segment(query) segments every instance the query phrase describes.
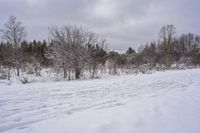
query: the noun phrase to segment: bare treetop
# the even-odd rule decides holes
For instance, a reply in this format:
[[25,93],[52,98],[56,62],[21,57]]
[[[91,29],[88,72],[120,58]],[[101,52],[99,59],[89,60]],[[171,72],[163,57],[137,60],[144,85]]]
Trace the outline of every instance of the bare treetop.
[[169,24],[167,25],[166,25],[162,27],[160,32],[159,33],[160,38],[163,40],[164,44],[169,43],[171,42],[176,32],[176,28],[173,24]]
[[16,48],[17,47],[19,47],[20,43],[26,36],[25,28],[20,21],[17,21],[17,18],[14,16],[10,16],[7,22],[6,22],[4,26],[5,26],[4,29],[2,29],[3,36],[2,34],[3,41],[4,40],[12,44],[12,46]]

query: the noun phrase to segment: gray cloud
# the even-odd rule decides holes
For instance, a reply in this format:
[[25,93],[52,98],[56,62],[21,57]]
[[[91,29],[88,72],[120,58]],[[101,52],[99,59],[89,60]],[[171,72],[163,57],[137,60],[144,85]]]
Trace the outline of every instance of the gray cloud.
[[156,0],[0,0],[0,26],[2,26],[10,15],[14,15],[20,20],[21,20],[26,27],[28,34],[28,40],[37,39],[45,39],[47,36],[47,30],[48,26],[55,25],[73,24],[77,24],[82,25],[99,34],[107,38],[109,45],[109,49],[114,49],[125,50],[129,46],[136,48],[140,45],[157,38],[160,27],[165,24],[174,24],[177,28],[177,34],[191,32],[198,34],[200,33],[198,29],[200,25],[200,19],[198,15],[200,8],[199,9],[200,1],[198,0],[170,0],[166,1]]

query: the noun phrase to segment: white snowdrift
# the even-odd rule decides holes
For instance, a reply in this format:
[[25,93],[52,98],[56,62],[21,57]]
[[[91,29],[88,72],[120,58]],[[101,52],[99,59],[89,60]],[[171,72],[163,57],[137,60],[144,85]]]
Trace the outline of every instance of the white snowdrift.
[[200,69],[194,70],[186,70],[159,72],[153,74],[143,75],[127,75],[106,77],[102,79],[64,82],[35,83],[22,85],[20,84],[12,84],[9,86],[4,84],[0,84],[0,132],[11,133],[200,133],[200,127],[199,125],[200,121]]

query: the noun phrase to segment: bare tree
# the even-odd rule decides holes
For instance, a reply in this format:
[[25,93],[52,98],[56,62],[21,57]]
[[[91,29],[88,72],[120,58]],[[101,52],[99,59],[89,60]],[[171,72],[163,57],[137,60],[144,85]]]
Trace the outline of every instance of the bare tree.
[[106,40],[93,33],[91,33],[89,34],[88,47],[87,45],[88,49],[88,53],[87,56],[88,54],[87,60],[88,58],[87,63],[88,69],[89,69],[91,74],[91,78],[94,78],[96,71],[97,68],[99,64],[103,65],[106,63],[102,60],[104,60],[105,54],[104,47],[106,44]]
[[13,16],[10,16],[8,20],[5,24],[5,29],[2,30],[3,34],[3,39],[4,39],[13,45],[14,48],[18,48],[20,44],[20,42],[24,39],[25,35],[26,37],[25,28],[20,21],[17,21],[17,18]]
[[54,65],[58,68],[62,68],[64,73],[64,78],[68,77],[67,76],[67,70],[71,71],[70,70],[71,66],[71,58],[70,51],[71,49],[69,41],[71,40],[71,38],[69,34],[69,31],[64,27],[60,28],[56,27],[51,27],[50,29],[49,27],[49,31],[50,47],[50,55],[51,57],[54,61]]
[[92,33],[89,32],[85,29],[81,27],[75,26],[67,25],[60,28],[56,27],[53,27],[49,28],[49,37],[51,45],[50,47],[51,55],[52,59],[54,60],[56,65],[58,68],[62,68],[64,73],[64,78],[66,78],[67,76],[67,72],[69,73],[68,78],[69,76],[70,78],[70,73],[74,72],[75,74],[75,78],[79,80],[82,71],[86,68],[87,64],[91,61],[91,56],[89,53],[89,49],[88,45],[93,45],[97,42],[95,38]]
[[1,30],[3,34],[2,37],[3,39],[11,44],[14,49],[14,54],[13,58],[15,66],[17,69],[17,76],[19,76],[19,71],[22,61],[22,56],[20,50],[20,45],[21,41],[25,38],[26,35],[25,28],[20,21],[17,21],[16,17],[12,16],[10,16],[10,17],[6,23],[5,22],[5,26],[4,29]]
[[161,52],[163,53],[162,57],[164,61],[167,66],[170,66],[172,62],[172,58],[174,57],[171,56],[174,49],[174,47],[172,42],[173,42],[176,31],[176,29],[174,25],[173,24],[169,24],[167,25],[166,25],[162,27],[160,32],[159,33],[159,34],[161,41],[163,44],[161,48]]
[[176,32],[175,33],[176,29],[175,26],[173,24],[169,24],[167,25],[166,25],[162,27],[160,33],[159,31],[159,35],[162,40],[165,46],[166,45],[167,45],[171,43],[174,36]]

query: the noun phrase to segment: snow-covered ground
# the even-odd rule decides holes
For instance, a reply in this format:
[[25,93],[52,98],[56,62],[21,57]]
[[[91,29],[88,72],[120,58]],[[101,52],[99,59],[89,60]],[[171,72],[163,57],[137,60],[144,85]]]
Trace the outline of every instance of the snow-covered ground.
[[109,76],[101,79],[87,80],[37,83],[24,84],[15,84],[7,85],[0,82],[0,132],[11,133],[200,133],[200,69],[195,69],[193,70],[186,70],[159,72],[151,74],[128,75],[118,76]]

